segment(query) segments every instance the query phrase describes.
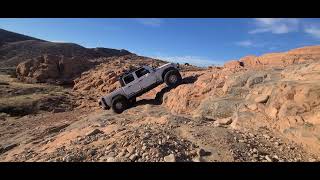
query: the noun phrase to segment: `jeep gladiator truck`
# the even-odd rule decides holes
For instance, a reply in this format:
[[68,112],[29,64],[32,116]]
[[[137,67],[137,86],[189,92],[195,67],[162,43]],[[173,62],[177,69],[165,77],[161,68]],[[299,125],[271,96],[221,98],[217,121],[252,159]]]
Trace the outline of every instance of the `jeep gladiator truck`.
[[115,113],[121,113],[128,108],[129,105],[136,102],[136,98],[149,91],[161,84],[165,82],[169,87],[173,87],[181,83],[182,79],[181,75],[179,71],[179,65],[174,63],[168,63],[158,67],[154,68],[147,66],[143,66],[141,67],[123,74],[118,79],[121,85],[121,88],[117,89],[109,94],[102,97],[99,101],[99,105],[103,108],[107,110],[112,108]]

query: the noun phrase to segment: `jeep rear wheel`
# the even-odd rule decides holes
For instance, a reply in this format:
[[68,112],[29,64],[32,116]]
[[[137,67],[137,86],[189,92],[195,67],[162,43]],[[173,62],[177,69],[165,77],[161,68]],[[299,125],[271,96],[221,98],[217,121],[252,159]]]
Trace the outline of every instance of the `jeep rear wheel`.
[[175,86],[181,83],[182,79],[182,78],[179,72],[174,70],[170,70],[172,71],[167,72],[164,77],[164,80],[166,84],[170,87]]
[[112,108],[114,112],[119,114],[123,112],[125,109],[126,111],[127,105],[128,107],[128,102],[126,98],[119,96],[121,97],[116,97],[112,102]]

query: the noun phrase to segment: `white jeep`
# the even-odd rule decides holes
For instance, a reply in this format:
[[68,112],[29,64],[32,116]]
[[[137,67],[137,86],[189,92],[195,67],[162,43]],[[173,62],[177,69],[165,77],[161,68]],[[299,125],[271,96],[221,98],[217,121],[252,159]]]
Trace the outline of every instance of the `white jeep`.
[[101,98],[99,104],[103,108],[108,110],[111,107],[115,113],[121,113],[128,108],[130,104],[136,103],[136,97],[140,96],[145,93],[151,90],[164,82],[170,87],[173,87],[181,83],[182,79],[181,75],[179,71],[179,65],[172,63],[168,63],[158,67],[154,68],[147,66],[143,66],[141,67],[123,74],[119,77],[119,81],[122,87]]

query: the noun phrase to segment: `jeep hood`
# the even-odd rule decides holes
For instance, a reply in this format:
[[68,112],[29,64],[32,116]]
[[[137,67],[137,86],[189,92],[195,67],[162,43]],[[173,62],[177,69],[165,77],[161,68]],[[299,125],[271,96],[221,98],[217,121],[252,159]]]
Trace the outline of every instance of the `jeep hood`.
[[176,67],[178,66],[174,63],[167,63],[161,66],[157,67],[157,69],[161,69],[165,67],[170,66]]

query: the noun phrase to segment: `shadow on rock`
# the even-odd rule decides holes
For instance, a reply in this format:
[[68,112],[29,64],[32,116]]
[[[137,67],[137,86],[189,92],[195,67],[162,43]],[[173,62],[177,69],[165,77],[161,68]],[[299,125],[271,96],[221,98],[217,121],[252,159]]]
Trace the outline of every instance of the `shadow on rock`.
[[184,78],[181,83],[175,86],[171,87],[165,86],[162,90],[157,93],[154,99],[143,99],[138,101],[130,107],[136,107],[142,105],[150,104],[151,105],[161,105],[163,102],[163,98],[164,94],[165,94],[171,90],[174,89],[179,86],[185,84],[190,84],[194,83],[197,79],[199,75],[195,75],[197,76],[189,76]]

